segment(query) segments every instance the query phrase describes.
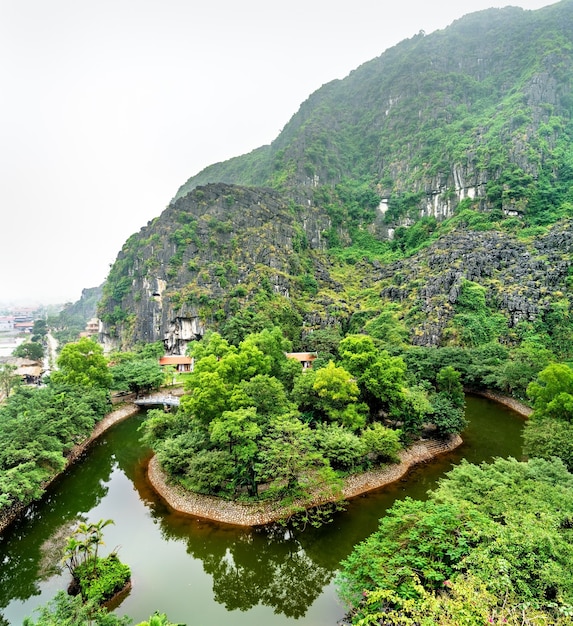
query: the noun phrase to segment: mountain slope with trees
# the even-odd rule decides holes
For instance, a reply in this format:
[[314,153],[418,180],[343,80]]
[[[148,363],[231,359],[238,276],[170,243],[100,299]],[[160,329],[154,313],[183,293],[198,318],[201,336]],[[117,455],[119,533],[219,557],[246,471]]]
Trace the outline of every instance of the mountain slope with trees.
[[[329,83],[310,96],[271,145],[212,166],[187,181],[164,212],[125,242],[104,286],[98,312],[104,323],[102,338],[108,349],[129,348],[141,343],[163,341],[167,353],[184,354],[188,344],[214,329],[236,345],[250,333],[278,325],[296,349],[310,349],[313,332],[327,330],[341,336],[362,331],[394,345],[478,350],[495,344],[497,366],[508,365],[492,385],[523,396],[528,382],[552,359],[570,359],[572,331],[570,303],[573,200],[573,1],[565,0],[534,12],[510,7],[469,14],[442,31],[413,36],[353,71],[347,78]],[[508,364],[519,351],[529,355],[522,363],[539,362],[522,381]]]

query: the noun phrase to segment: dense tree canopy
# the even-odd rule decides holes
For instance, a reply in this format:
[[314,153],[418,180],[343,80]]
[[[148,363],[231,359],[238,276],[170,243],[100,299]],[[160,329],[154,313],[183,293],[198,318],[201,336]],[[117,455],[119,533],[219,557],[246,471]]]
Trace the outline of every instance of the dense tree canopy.
[[333,359],[303,371],[299,363],[285,355],[290,346],[278,327],[245,336],[236,346],[215,332],[207,333],[203,340],[192,344],[189,351],[195,360],[194,371],[188,376],[180,407],[175,415],[152,411],[143,427],[143,438],[153,447],[163,468],[176,480],[191,490],[227,497],[276,498],[287,497],[316,498],[316,491],[336,493],[340,476],[397,460],[402,441],[418,435],[425,421],[435,421],[438,434],[445,437],[465,427],[460,375],[454,368],[443,368],[435,389],[430,383],[411,385],[404,360],[381,349],[372,338],[365,335],[350,335],[340,341],[327,332],[315,338],[340,353]]
[[97,387],[108,389],[112,380],[106,359],[103,354],[103,347],[85,336],[75,343],[65,344],[57,360],[58,370],[51,375],[53,381],[57,384],[68,384],[86,387]]
[[97,421],[102,418],[109,409],[108,395],[104,390],[93,387],[88,389],[69,386],[51,385],[40,389],[21,387],[0,409],[0,510],[15,503],[27,503],[41,495],[43,482],[50,478],[65,466],[66,456],[74,446],[89,435]]
[[[472,585],[486,601],[490,615],[523,602],[540,610],[551,623],[557,623],[560,606],[573,605],[573,584],[570,574],[573,563],[572,523],[573,513],[573,477],[559,460],[532,459],[527,463],[498,459],[492,463],[476,466],[465,462],[453,469],[424,502],[408,499],[396,503],[380,521],[379,530],[358,546],[344,562],[338,580],[340,594],[355,610],[355,623],[373,623],[367,620],[387,609],[392,612],[410,598],[409,611],[420,614],[431,609],[428,599],[454,585],[459,585],[458,595],[470,579]],[[467,599],[456,609],[460,620],[467,608]],[[370,600],[363,602],[365,590]]]
[[20,377],[15,374],[17,367],[13,365],[4,363],[6,364],[0,364],[0,397],[7,398],[13,389],[18,386],[21,381]]
[[555,363],[546,367],[528,387],[527,392],[533,403],[534,411],[527,423],[524,430],[524,452],[530,456],[536,456],[548,459],[555,457],[560,457],[571,471],[573,468],[573,371],[568,365]]
[[38,342],[34,341],[30,341],[20,344],[13,352],[13,356],[24,358],[32,360],[41,361],[44,355],[44,349],[42,344]]
[[163,371],[156,358],[131,360],[121,363],[110,368],[112,379],[112,386],[117,391],[130,391],[137,394],[159,388],[165,381],[165,372]]

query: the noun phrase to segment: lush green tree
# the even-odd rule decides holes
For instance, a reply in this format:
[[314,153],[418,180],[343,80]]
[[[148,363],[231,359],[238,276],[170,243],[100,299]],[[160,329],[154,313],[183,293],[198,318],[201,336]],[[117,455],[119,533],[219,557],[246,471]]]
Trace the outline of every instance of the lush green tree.
[[379,462],[392,463],[399,462],[398,453],[402,446],[400,441],[401,431],[388,428],[377,422],[375,422],[362,431],[361,439],[365,447],[366,453],[374,456],[375,461]]
[[425,385],[420,385],[403,388],[402,393],[394,397],[393,402],[389,407],[389,412],[387,415],[387,421],[393,421],[395,426],[400,426],[404,441],[410,440],[418,437],[421,433],[425,422],[431,419],[432,405],[428,397],[428,392]]
[[155,612],[147,621],[141,622],[136,625],[139,626],[185,626],[181,624],[176,624],[169,621],[165,613]]
[[[370,614],[384,608],[385,598],[397,597],[413,601],[408,611],[427,610],[426,602],[434,593],[470,579],[478,582],[479,587],[497,601],[489,605],[498,612],[510,600],[537,607],[549,615],[554,615],[558,607],[573,604],[573,586],[570,573],[573,564],[573,477],[559,460],[532,459],[527,464],[511,459],[497,459],[492,463],[478,466],[465,462],[454,468],[424,502],[409,500],[395,503],[380,523],[379,530],[357,547],[343,563],[338,581],[341,596],[361,613],[364,591],[373,602],[364,613]],[[395,603],[389,602],[389,609],[395,608]]]
[[9,364],[0,364],[0,394],[6,398],[10,395],[11,391],[20,384],[21,380],[20,377],[15,374],[17,367]]
[[42,343],[31,341],[20,344],[13,352],[13,356],[37,361],[41,361],[44,356],[44,349]]
[[523,601],[541,604],[554,601],[572,604],[573,600],[573,584],[570,573],[573,562],[572,526],[569,521],[573,519],[573,477],[559,459],[548,461],[535,458],[524,464],[513,459],[496,459],[493,463],[477,466],[464,462],[449,473],[447,478],[441,481],[434,498],[444,502],[464,501],[477,508],[493,522],[487,535],[474,545],[462,568],[480,577],[491,591],[501,597],[508,592]]
[[202,449],[188,459],[188,466],[181,482],[184,486],[192,491],[220,496],[231,496],[234,492],[235,467],[233,458],[229,452],[216,449]]
[[387,626],[402,626],[406,624],[425,626],[474,626],[489,624],[497,626],[544,626],[548,624],[555,626],[565,626],[570,624],[571,606],[556,604],[541,608],[522,602],[521,598],[506,593],[503,597],[503,604],[500,605],[498,596],[487,590],[486,585],[476,577],[471,575],[463,575],[454,580],[445,582],[443,591],[436,593],[427,590],[414,579],[417,598],[403,598],[391,589],[379,589],[365,593],[364,601],[354,612],[352,623],[358,626],[369,626],[373,624],[383,623]]
[[85,387],[93,387],[110,388],[112,379],[106,359],[103,354],[103,347],[90,339],[83,337],[78,342],[65,345],[62,350],[57,360],[58,371],[52,372],[51,379],[55,384],[70,384]]
[[187,382],[187,388],[191,393],[187,394],[181,398],[181,407],[187,414],[196,418],[206,426],[225,411],[230,409],[230,403],[231,391],[223,378],[218,372],[200,371],[196,369],[193,373],[192,377]]
[[446,438],[451,435],[462,432],[467,425],[467,421],[465,417],[465,410],[451,400],[450,395],[443,392],[435,394],[432,398],[432,409],[430,419],[436,429],[436,435],[440,438]]
[[324,484],[331,485],[334,478],[327,462],[317,449],[315,443],[316,439],[310,428],[296,417],[289,415],[283,415],[272,419],[266,435],[261,439],[258,460],[256,467],[258,483],[268,482],[273,493],[294,493],[300,496],[308,496],[319,485]]
[[[288,412],[294,408],[288,397],[284,387],[276,377],[260,374],[253,377],[249,380],[241,381],[238,385],[234,387],[231,395],[230,402],[233,409],[251,407],[255,407],[260,421],[264,420],[267,421],[270,416],[283,414]],[[297,368],[300,368],[297,362]]]
[[[184,411],[172,411],[166,412],[161,409],[148,409],[145,420],[141,425],[139,429],[142,435],[142,441],[148,446],[153,448],[162,441],[170,437],[178,435],[188,431],[191,425],[196,426],[196,422],[191,422]],[[206,429],[202,429],[203,433],[207,433]]]
[[494,384],[503,391],[518,398],[526,399],[528,386],[536,377],[553,359],[553,355],[550,350],[536,342],[526,340],[520,346],[512,352],[509,359],[485,381]]
[[258,423],[255,408],[242,408],[232,411],[225,411],[217,418],[211,421],[210,426],[211,440],[214,444],[227,449],[233,460],[237,485],[247,487],[251,495],[256,495],[257,489],[254,466],[258,450],[257,440],[261,434],[262,430]]
[[154,357],[145,359],[130,360],[111,367],[110,369],[112,376],[112,385],[115,390],[128,390],[136,394],[148,392],[154,389],[158,389],[165,381],[165,372]]
[[403,352],[402,356],[407,366],[408,373],[416,381],[428,381],[435,385],[437,374],[441,368],[450,366],[461,373],[461,379],[464,384],[474,383],[472,369],[473,362],[472,353],[486,347],[484,346],[472,350],[456,346],[448,346],[444,348],[413,346]]
[[438,373],[436,379],[437,387],[439,392],[444,394],[451,402],[454,406],[463,407],[465,404],[465,397],[463,387],[461,383],[461,374],[451,366],[448,366],[441,369]]
[[341,340],[340,332],[336,329],[332,328],[314,330],[303,338],[302,343],[301,350],[311,352],[317,352],[317,358],[313,364],[313,368],[317,369],[328,364],[329,361],[335,361],[338,356],[338,347]]
[[313,389],[318,401],[317,408],[331,421],[339,422],[348,427],[355,429],[364,426],[366,419],[366,412],[357,402],[359,398],[359,389],[351,374],[342,367],[338,367],[331,361],[326,367],[316,371]]
[[319,421],[327,420],[337,422],[354,429],[362,427],[366,420],[366,406],[358,402],[360,393],[357,385],[352,375],[342,367],[338,367],[331,361],[326,367],[316,370],[311,370],[306,372],[296,380],[292,395],[295,402],[303,412],[312,414],[314,418]]
[[502,367],[507,364],[509,356],[509,351],[507,347],[496,342],[492,342],[473,348],[467,352],[470,358],[470,364],[463,376],[463,383],[470,386],[478,388],[483,387],[498,387],[497,374]]
[[328,461],[331,467],[337,470],[350,471],[358,468],[361,464],[366,453],[366,447],[363,440],[356,434],[339,424],[333,423],[327,424],[323,423],[318,426],[315,432],[317,448]]
[[272,371],[272,357],[266,354],[253,342],[246,340],[240,344],[238,352],[230,353],[219,359],[216,370],[227,385],[233,386],[239,384],[241,381],[248,380],[257,375],[270,375]]
[[338,350],[341,359],[345,367],[353,374],[357,374],[371,366],[376,360],[378,353],[374,340],[370,336],[364,335],[348,335],[339,343]]
[[155,443],[154,448],[157,454],[157,457],[161,465],[170,476],[177,480],[185,478],[189,470],[190,462],[201,452],[205,450],[210,451],[211,449],[208,433],[204,427],[195,423],[190,425],[185,429]]
[[527,388],[527,393],[533,404],[535,417],[549,417],[569,421],[573,421],[573,370],[566,364],[555,363],[547,366]]
[[531,382],[527,389],[527,393],[533,403],[534,410],[524,428],[524,452],[530,456],[537,456],[547,459],[557,456],[563,460],[569,469],[573,470],[573,371],[568,365],[554,363],[542,370],[535,381]]
[[406,365],[402,358],[391,356],[386,350],[378,350],[372,338],[364,335],[351,335],[340,341],[339,350],[342,366],[354,376],[359,386],[362,398],[369,407],[372,414],[376,415],[381,411],[388,414],[392,412],[393,407],[404,401],[404,390],[406,386]]
[[217,332],[207,331],[201,341],[192,342],[188,344],[187,353],[197,361],[199,361],[205,357],[211,355],[217,358],[221,358],[227,354],[236,351],[236,347],[232,345]]
[[570,422],[552,419],[547,417],[530,418],[524,427],[523,438],[523,449],[525,454],[530,457],[538,457],[546,459],[550,459],[556,457],[560,458],[566,465],[569,470],[573,472],[573,424]]
[[221,328],[221,336],[231,344],[237,346],[250,334],[259,332],[272,326],[272,322],[264,315],[251,309],[245,309],[237,312],[234,316],[227,319]]
[[140,359],[153,359],[157,360],[163,356],[165,352],[163,341],[158,341],[151,343],[147,343],[140,347],[138,347],[137,353]]
[[461,380],[461,374],[451,366],[447,366],[440,369],[436,377],[436,384],[438,392],[434,394],[431,399],[431,415],[429,419],[434,425],[436,429],[436,433],[439,438],[445,438],[453,434],[462,432],[467,425],[467,421],[465,417],[465,396]]
[[270,375],[277,377],[280,381],[282,378],[283,368],[287,362],[286,353],[291,351],[292,345],[290,341],[284,337],[281,329],[276,326],[272,328],[266,328],[259,332],[248,335],[240,344],[240,349],[244,350],[248,347],[253,346],[259,349],[261,353],[270,359]]
[[23,387],[9,397],[4,405],[0,406],[0,508],[7,507],[16,502],[26,504],[41,495],[43,483],[51,478],[66,465],[65,455],[78,443],[86,438],[92,431],[95,424],[110,409],[107,391],[97,388],[57,387],[50,385],[42,388]]
[[351,554],[341,565],[341,574],[338,579],[339,593],[348,604],[356,606],[360,603],[364,590],[393,589],[402,597],[408,598],[416,595],[414,580],[416,575],[424,587],[433,590],[443,588],[444,581],[453,577],[461,560],[469,554],[471,545],[477,541],[487,525],[487,520],[477,511],[461,504],[451,503],[422,502],[408,498],[396,502],[380,521],[379,530],[355,548]]
[[48,325],[46,319],[38,319],[34,321],[32,333],[41,337],[45,337],[48,332]]

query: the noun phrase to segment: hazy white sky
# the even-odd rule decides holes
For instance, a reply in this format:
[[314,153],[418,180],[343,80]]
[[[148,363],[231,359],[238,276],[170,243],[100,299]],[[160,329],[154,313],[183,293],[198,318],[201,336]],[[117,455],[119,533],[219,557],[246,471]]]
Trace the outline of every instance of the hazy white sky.
[[[0,0],[0,302],[27,301],[50,303],[78,300],[84,287],[101,285],[125,240],[163,210],[182,183],[208,165],[247,152],[273,140],[302,103],[313,91],[332,79],[345,77],[351,70],[423,29],[428,33],[443,28],[466,13],[509,3],[490,0],[465,0],[438,2],[423,0],[291,0],[287,3],[255,0]],[[554,2],[545,0],[519,0],[512,4],[534,10]]]

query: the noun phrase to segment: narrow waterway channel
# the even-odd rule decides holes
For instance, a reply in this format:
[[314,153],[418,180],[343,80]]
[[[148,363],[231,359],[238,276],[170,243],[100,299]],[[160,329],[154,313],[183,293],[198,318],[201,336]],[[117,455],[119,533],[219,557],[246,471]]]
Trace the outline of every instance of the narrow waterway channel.
[[192,626],[225,625],[272,626],[282,624],[334,626],[345,610],[338,602],[332,580],[340,561],[348,555],[354,545],[376,530],[378,520],[397,498],[422,498],[441,476],[463,458],[476,463],[499,456],[520,458],[523,418],[488,399],[467,397],[467,416],[471,424],[463,436],[465,444],[451,454],[415,469],[400,482],[356,499],[327,526],[293,534],[277,529],[245,530],[178,515],[168,510],[147,484],[145,471],[150,452],[139,445],[137,428],[144,416],[137,415],[115,426],[92,446],[83,459],[56,481],[42,501],[30,508],[29,513],[0,536],[0,625],[21,625],[25,616],[34,616],[34,609],[48,601],[69,582],[67,574],[56,572],[66,535],[80,518],[92,521],[111,518],[116,524],[106,527],[104,553],[117,547],[121,559],[132,567],[133,589],[116,611],[141,621],[157,610],[167,613],[171,620]]

